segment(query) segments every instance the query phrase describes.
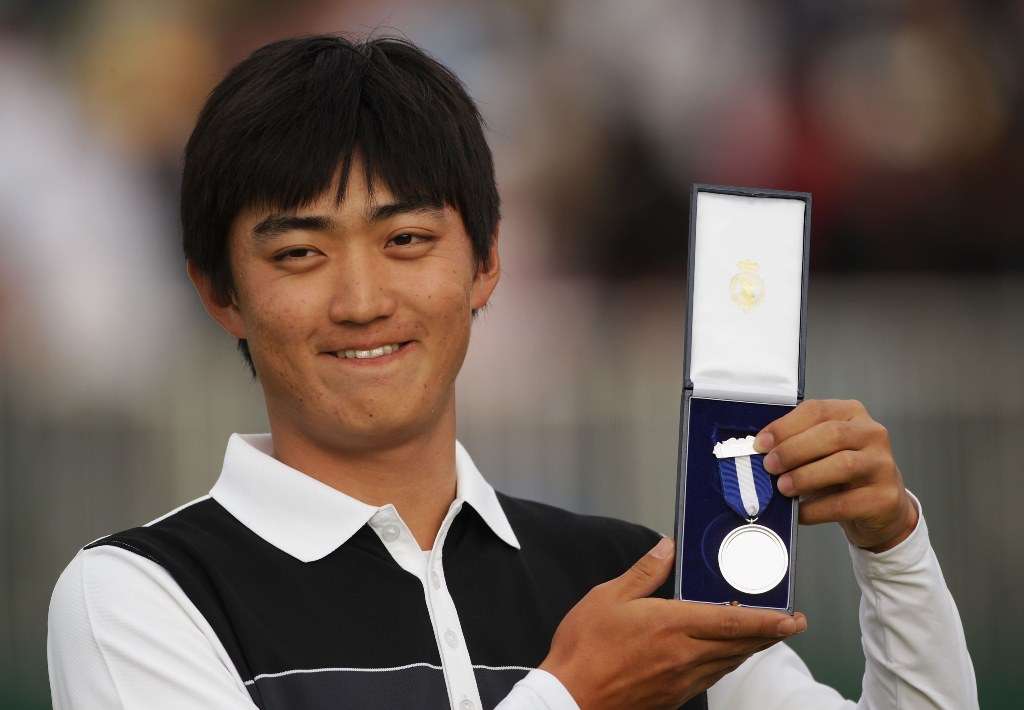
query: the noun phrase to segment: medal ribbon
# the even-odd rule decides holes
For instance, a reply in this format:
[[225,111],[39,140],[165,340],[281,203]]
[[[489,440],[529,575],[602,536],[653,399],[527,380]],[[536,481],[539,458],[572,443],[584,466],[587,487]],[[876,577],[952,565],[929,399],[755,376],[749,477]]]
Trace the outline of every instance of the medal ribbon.
[[[716,445],[715,452],[718,462],[723,495],[729,507],[741,517],[749,519],[755,518],[766,509],[773,495],[773,488],[769,475],[763,468],[763,455],[753,452],[752,443],[754,437],[749,437],[749,445],[742,446],[730,445],[734,442],[747,444],[746,440],[732,440]],[[728,455],[739,453],[736,449],[745,450],[742,455]]]

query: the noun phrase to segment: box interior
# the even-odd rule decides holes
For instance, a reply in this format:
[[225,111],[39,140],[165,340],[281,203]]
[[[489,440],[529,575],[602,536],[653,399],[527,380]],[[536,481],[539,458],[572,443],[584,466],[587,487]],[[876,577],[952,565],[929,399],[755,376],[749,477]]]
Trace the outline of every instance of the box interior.
[[717,603],[738,602],[745,605],[792,610],[791,578],[794,567],[796,501],[780,494],[777,489],[777,476],[771,476],[773,496],[766,510],[759,516],[758,523],[773,530],[782,538],[790,554],[790,572],[776,587],[762,594],[749,594],[738,591],[728,584],[719,571],[717,555],[721,542],[731,530],[746,523],[727,504],[722,494],[717,460],[712,453],[714,444],[725,439],[755,434],[764,426],[792,409],[792,405],[782,405],[719,400],[688,396],[684,412],[688,422],[681,495],[685,505],[681,534],[681,564],[678,581],[681,599]]

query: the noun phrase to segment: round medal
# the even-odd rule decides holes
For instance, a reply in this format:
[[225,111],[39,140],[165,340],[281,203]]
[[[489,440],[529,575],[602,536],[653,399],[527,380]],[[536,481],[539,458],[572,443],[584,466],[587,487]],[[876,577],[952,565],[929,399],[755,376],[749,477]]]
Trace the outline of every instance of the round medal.
[[755,524],[747,524],[734,529],[724,539],[718,552],[718,561],[721,574],[732,587],[742,592],[753,594],[764,593],[774,588],[785,578],[789,564],[788,553],[785,545],[779,535],[767,527]]

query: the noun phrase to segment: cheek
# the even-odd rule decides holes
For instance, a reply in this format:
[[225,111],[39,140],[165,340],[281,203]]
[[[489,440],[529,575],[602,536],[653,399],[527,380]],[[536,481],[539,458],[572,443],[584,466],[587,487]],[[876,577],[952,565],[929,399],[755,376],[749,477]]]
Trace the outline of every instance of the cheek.
[[254,358],[263,361],[264,368],[280,372],[291,369],[286,363],[295,351],[306,346],[306,334],[311,331],[309,321],[313,305],[308,297],[286,297],[286,295],[266,288],[262,293],[249,301],[250,307],[247,316],[247,329],[250,334],[249,342]]
[[447,360],[456,361],[456,368],[461,362],[467,350],[471,319],[470,293],[465,275],[458,269],[451,269],[443,278],[439,277],[422,289],[416,300],[425,315],[429,316],[429,321],[439,344]]

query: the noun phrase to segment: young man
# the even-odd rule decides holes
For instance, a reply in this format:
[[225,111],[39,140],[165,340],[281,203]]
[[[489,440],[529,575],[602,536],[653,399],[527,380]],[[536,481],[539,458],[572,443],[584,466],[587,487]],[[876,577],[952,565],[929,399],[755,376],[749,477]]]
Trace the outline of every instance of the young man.
[[[666,600],[674,545],[639,525],[576,514],[495,493],[456,440],[454,382],[465,356],[474,313],[485,306],[499,279],[499,203],[492,163],[476,107],[453,75],[406,41],[383,39],[357,44],[325,35],[271,44],[237,66],[211,94],[187,147],[181,196],[187,271],[210,315],[235,338],[264,391],[271,433],[230,437],[220,477],[209,494],[145,526],[102,538],[80,552],[61,576],[51,602],[48,650],[54,705],[59,708],[502,708],[699,708],[839,708],[853,705],[814,681],[800,659],[779,641],[806,628],[804,616]],[[762,431],[758,440],[784,494],[815,496],[802,507],[802,523],[841,522],[864,595],[861,612],[867,664],[862,707],[976,707],[973,672],[956,611],[929,545],[923,519],[902,484],[884,431],[857,402],[807,402]]]

